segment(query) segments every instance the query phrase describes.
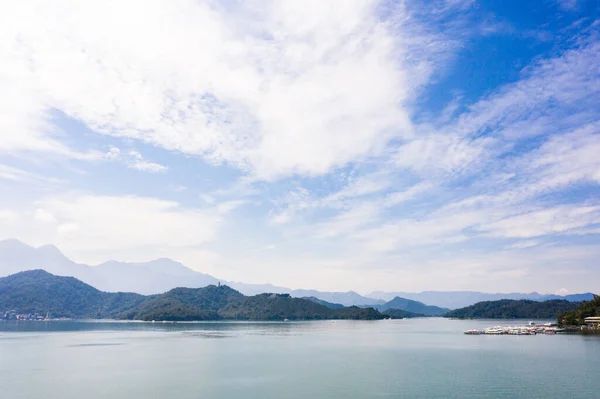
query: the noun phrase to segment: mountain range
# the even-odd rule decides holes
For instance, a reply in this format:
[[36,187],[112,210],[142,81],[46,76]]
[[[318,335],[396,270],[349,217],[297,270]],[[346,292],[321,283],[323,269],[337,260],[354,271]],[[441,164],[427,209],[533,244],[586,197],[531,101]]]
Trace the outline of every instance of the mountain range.
[[[346,306],[381,307],[398,296],[407,309],[398,309],[418,314],[441,314],[439,308],[455,309],[471,305],[478,302],[502,299],[526,299],[540,301],[551,299],[563,299],[573,302],[593,299],[593,294],[589,293],[563,296],[553,295],[511,293],[507,294],[499,293],[495,294],[467,291],[448,292],[434,291],[427,291],[419,293],[401,292],[373,292],[365,296],[353,291],[343,292],[327,292],[305,289],[293,289],[266,284],[248,284],[223,280],[191,269],[180,263],[167,258],[162,258],[146,262],[130,262],[110,261],[94,266],[77,263],[68,258],[56,246],[48,245],[35,248],[15,239],[0,241],[0,277],[6,276],[26,270],[41,269],[59,276],[72,276],[104,292],[132,292],[145,295],[161,294],[177,287],[199,288],[220,283],[225,284],[245,295],[254,295],[266,292],[287,294],[295,298],[313,297],[326,302]],[[424,306],[438,307],[438,310],[432,309],[415,308],[413,303],[405,300],[420,302]]]
[[73,277],[56,276],[43,270],[30,270],[0,278],[0,313],[5,315],[28,314],[50,315],[54,317],[137,320],[175,321],[232,319],[237,320],[312,320],[335,319],[372,320],[382,319],[388,317],[372,308],[346,307],[333,309],[310,300],[292,297],[288,294],[274,294],[268,293],[251,296],[245,296],[239,292],[225,285],[211,285],[201,288],[175,288],[161,294],[145,296],[133,293],[111,293],[103,292]]
[[385,301],[389,301],[395,297],[399,297],[413,300],[432,305],[453,309],[463,308],[479,302],[488,301],[495,301],[504,299],[517,300],[528,300],[540,302],[551,300],[565,300],[572,302],[588,301],[594,299],[594,294],[590,292],[579,294],[574,294],[562,296],[553,294],[541,294],[536,292],[530,293],[487,293],[472,291],[426,291],[417,293],[405,292],[385,292],[377,291],[367,294],[368,297]]

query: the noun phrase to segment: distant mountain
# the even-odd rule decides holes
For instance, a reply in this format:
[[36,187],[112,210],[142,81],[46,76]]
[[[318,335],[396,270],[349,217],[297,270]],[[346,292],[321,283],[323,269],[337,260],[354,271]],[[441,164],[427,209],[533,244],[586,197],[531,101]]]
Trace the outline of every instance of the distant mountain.
[[301,299],[304,299],[309,300],[327,307],[331,309],[337,309],[345,307],[343,306],[345,305],[328,302],[315,297],[304,297]]
[[371,298],[363,296],[353,291],[343,292],[324,292],[313,290],[304,290],[298,289],[296,290],[292,290],[288,292],[291,296],[299,298],[308,297],[314,297],[332,303],[338,303],[346,306],[377,305],[381,305],[385,303],[385,301]]
[[217,284],[221,281],[212,276],[189,269],[180,263],[166,258],[162,258],[151,261],[135,263],[112,261],[101,264],[92,268],[99,280],[103,282],[98,288],[109,292],[132,291],[143,294],[153,294],[165,292],[175,287],[183,287],[198,288]]
[[427,316],[439,316],[446,313],[451,310],[447,308],[442,308],[435,306],[429,306],[417,301],[399,297],[396,297],[382,305],[376,306],[379,311],[385,312],[389,309],[396,309],[401,310],[415,314],[419,314]]
[[361,295],[353,291],[345,292],[324,292],[313,290],[294,290],[269,284],[247,284],[239,282],[230,282],[193,270],[178,262],[165,258],[144,262],[127,262],[111,261],[95,266],[91,266],[74,262],[68,258],[55,246],[49,245],[35,248],[16,240],[0,241],[0,277],[7,276],[24,270],[42,269],[59,276],[72,276],[102,291],[109,292],[133,292],[147,295],[164,293],[176,287],[198,288],[223,283],[246,295],[254,295],[265,292],[288,294],[295,298],[312,297],[331,303],[335,303],[347,306],[377,306],[399,297],[417,301],[427,305],[454,309],[474,304],[481,301],[503,299],[528,299],[540,301],[550,299],[565,299],[571,301],[591,300],[594,296],[590,293],[570,295],[562,297],[556,295],[526,294],[515,293],[511,294],[490,294],[466,291],[458,292],[448,292],[430,291],[418,293],[396,293],[374,292],[366,296]]
[[448,312],[444,317],[457,318],[490,318],[507,319],[516,318],[539,319],[555,319],[558,315],[578,308],[579,303],[556,299],[545,301],[521,300],[512,300],[504,299],[496,301],[488,301],[480,302],[470,306]]
[[59,249],[51,245],[47,245],[35,248],[13,239],[0,241],[0,277],[11,275],[22,271],[38,269],[43,269],[50,273],[58,275],[75,277],[87,283],[96,287],[102,287],[106,285],[105,281],[95,274],[93,268],[87,265],[75,263],[62,254]]
[[292,290],[288,288],[277,286],[270,284],[249,284],[238,282],[225,281],[226,284],[235,289],[241,292],[245,295],[255,295],[267,292],[272,293],[290,293]]
[[323,292],[312,290],[293,290],[268,284],[248,284],[221,280],[210,275],[198,272],[168,258],[162,258],[147,262],[129,262],[109,261],[96,266],[90,266],[73,262],[56,247],[49,245],[35,248],[16,240],[0,241],[0,277],[7,276],[24,270],[42,269],[59,276],[72,276],[100,290],[108,292],[134,292],[146,295],[163,293],[177,287],[197,288],[224,283],[246,295],[256,295],[264,292],[285,293],[297,298],[314,297],[332,303],[338,303],[345,306],[382,304],[386,301],[364,297],[352,291],[343,293],[337,292]]
[[175,288],[163,294],[147,296],[131,293],[109,293],[100,291],[72,277],[56,276],[42,270],[32,270],[22,272],[0,279],[0,316],[6,312],[50,314],[54,317],[85,318],[108,318],[142,320],[170,320],[174,321],[234,319],[239,320],[285,320],[356,319],[381,319],[386,317],[375,309],[364,309],[356,307],[345,307],[333,309],[312,301],[293,297],[288,294],[262,294],[248,297],[225,285],[216,286],[212,285],[202,288]]
[[486,293],[471,291],[426,291],[418,293],[402,292],[387,292],[377,291],[367,294],[368,297],[375,298],[388,301],[397,296],[421,302],[430,305],[454,309],[465,307],[484,301],[492,301],[504,299],[520,300],[524,299],[536,301],[544,301],[554,299],[563,299],[572,302],[578,302],[584,300],[591,300],[594,295],[590,293],[566,295],[566,296],[540,294],[535,292],[531,293]]

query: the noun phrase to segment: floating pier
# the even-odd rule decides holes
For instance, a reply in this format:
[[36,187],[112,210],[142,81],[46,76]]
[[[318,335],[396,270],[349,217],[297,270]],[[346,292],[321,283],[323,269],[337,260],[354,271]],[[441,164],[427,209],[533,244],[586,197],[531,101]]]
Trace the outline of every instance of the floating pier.
[[562,329],[557,326],[548,323],[543,325],[538,326],[530,323],[530,325],[524,326],[494,326],[486,328],[482,330],[472,329],[465,331],[464,334],[471,335],[531,335],[544,334],[551,335],[566,331],[565,329]]

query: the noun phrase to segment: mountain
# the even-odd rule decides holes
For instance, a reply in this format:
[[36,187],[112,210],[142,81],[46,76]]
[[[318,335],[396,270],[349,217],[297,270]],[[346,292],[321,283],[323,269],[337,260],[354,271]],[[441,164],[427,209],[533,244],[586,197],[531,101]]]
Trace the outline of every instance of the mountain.
[[331,309],[337,309],[345,307],[343,306],[345,305],[334,303],[328,302],[315,297],[305,297],[301,299],[304,299],[309,300],[327,307]]
[[47,245],[35,248],[13,239],[9,240],[0,241],[0,277],[11,275],[22,271],[38,269],[43,269],[50,273],[58,275],[75,277],[87,283],[96,287],[102,287],[107,283],[95,274],[93,269],[89,266],[73,262],[61,253],[59,249],[52,245]]
[[102,291],[111,292],[133,292],[146,295],[163,293],[177,287],[197,288],[224,283],[246,295],[254,295],[265,292],[286,293],[294,297],[314,297],[328,302],[341,304],[345,306],[383,304],[385,301],[364,297],[353,291],[344,293],[336,292],[321,292],[313,290],[293,290],[268,284],[248,284],[237,282],[229,282],[191,269],[180,263],[167,258],[162,258],[147,262],[129,262],[109,261],[96,266],[91,266],[73,262],[54,246],[50,245],[35,248],[16,240],[0,241],[0,277],[7,276],[24,270],[42,269],[59,276],[72,276]]
[[[569,311],[567,311],[558,315],[557,320],[559,324],[568,326],[579,325],[583,325],[585,318],[590,317],[600,317],[600,296],[594,295],[594,299],[587,301],[582,301],[577,308]],[[598,327],[596,327],[596,332],[598,331]]]
[[216,286],[212,285],[202,288],[175,288],[163,294],[146,296],[132,293],[111,293],[103,292],[72,277],[56,276],[40,269],[22,272],[0,279],[0,314],[5,312],[50,314],[54,317],[87,318],[109,318],[139,320],[212,320],[225,319],[248,320],[285,320],[356,319],[381,319],[386,316],[371,308],[346,307],[333,309],[309,300],[292,297],[288,294],[262,294],[248,297],[225,285]]
[[377,309],[385,313],[389,309],[396,309],[401,310],[415,314],[419,314],[427,316],[440,316],[450,311],[450,309],[437,307],[438,306],[429,306],[417,301],[399,297],[396,297],[382,305],[376,306]]
[[353,291],[343,292],[324,292],[313,290],[294,290],[269,284],[247,284],[239,282],[229,282],[191,269],[180,263],[167,258],[163,258],[145,262],[129,262],[109,261],[96,266],[91,266],[74,262],[67,257],[55,246],[47,245],[37,248],[32,247],[17,240],[12,239],[0,241],[0,277],[7,276],[24,270],[42,269],[59,276],[72,276],[102,291],[109,292],[133,292],[146,295],[160,294],[177,287],[199,288],[209,285],[217,285],[220,281],[245,295],[254,295],[265,292],[285,294],[298,298],[313,297],[331,303],[336,303],[345,306],[379,306],[397,297],[405,298],[431,306],[455,309],[488,300],[509,299],[529,299],[539,301],[551,299],[565,299],[569,301],[592,300],[592,293],[570,295],[563,297],[555,295],[544,295],[536,293],[524,294],[517,293],[507,294],[490,294],[470,291],[452,292],[429,291],[418,293],[390,292],[374,292],[366,296],[361,295]]
[[163,258],[140,263],[110,261],[91,268],[99,279],[105,283],[97,287],[108,292],[131,291],[143,294],[152,294],[165,292],[175,287],[184,287],[197,288],[209,285],[217,285],[220,281],[212,276],[189,269],[182,264],[167,258]]
[[454,309],[466,307],[482,301],[494,301],[504,299],[520,300],[524,299],[536,301],[544,301],[554,299],[563,299],[572,302],[579,302],[583,300],[591,300],[594,295],[590,293],[566,295],[566,296],[540,294],[535,292],[531,293],[485,293],[473,291],[426,291],[417,293],[403,292],[387,292],[378,291],[367,294],[368,297],[389,301],[397,296],[421,302],[430,305]]
[[240,293],[227,286],[222,285],[218,286],[211,285],[203,288],[175,288],[163,294],[154,296],[149,300],[143,303],[139,307],[121,315],[122,318],[140,320],[169,320],[174,321],[209,320],[215,320],[223,318],[218,311],[232,303],[240,302],[245,297]]
[[53,317],[92,318],[115,317],[120,314],[138,306],[148,299],[142,295],[129,293],[105,293],[72,277],[59,277],[42,270],[32,270],[19,273],[0,279],[0,312],[15,310],[19,313],[36,313],[45,314],[49,312]]
[[376,305],[381,305],[385,303],[385,301],[371,298],[363,296],[353,291],[343,292],[324,292],[313,290],[308,290],[296,289],[288,292],[291,296],[299,298],[308,297],[314,297],[332,303],[338,303],[347,306],[360,306],[365,305],[369,306]]
[[448,312],[444,317],[457,318],[495,318],[502,319],[519,318],[542,319],[554,319],[560,314],[578,308],[579,303],[554,299],[546,301],[520,300],[514,300],[504,299],[496,301],[488,301],[480,302],[470,306]]
[[270,294],[266,293],[249,297],[245,297],[242,301],[230,303],[218,313],[223,317],[228,319],[247,320],[280,320],[284,319],[295,320],[349,319],[363,319],[367,320],[380,319],[386,317],[372,308],[345,307],[333,309],[312,301],[300,298],[296,298],[292,297],[288,294]]

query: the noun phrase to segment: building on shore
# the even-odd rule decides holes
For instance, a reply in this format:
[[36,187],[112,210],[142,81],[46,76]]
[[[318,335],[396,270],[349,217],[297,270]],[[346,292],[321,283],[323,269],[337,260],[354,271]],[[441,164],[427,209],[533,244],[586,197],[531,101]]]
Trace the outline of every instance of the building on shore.
[[587,325],[596,327],[600,326],[600,317],[587,317],[584,319],[584,323]]

